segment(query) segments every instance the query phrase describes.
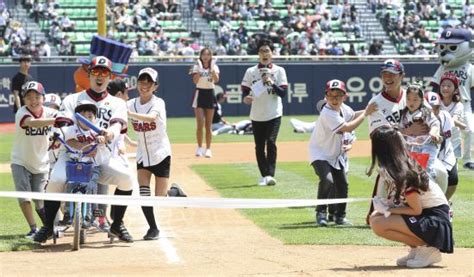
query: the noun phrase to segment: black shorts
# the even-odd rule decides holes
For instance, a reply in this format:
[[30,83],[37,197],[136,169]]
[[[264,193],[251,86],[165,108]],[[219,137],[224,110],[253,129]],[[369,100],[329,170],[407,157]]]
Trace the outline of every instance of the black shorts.
[[157,177],[169,178],[170,172],[171,157],[167,156],[165,159],[158,164],[152,166],[146,167],[143,166],[143,163],[137,163],[137,170],[142,169],[148,170],[150,172]]
[[451,186],[457,186],[458,184],[458,174],[457,165],[456,163],[450,171],[448,171],[448,187]]
[[193,99],[192,107],[195,108],[211,109],[215,109],[217,105],[217,101],[214,93],[214,89],[201,89],[197,88],[195,92]]
[[454,243],[452,231],[452,226],[449,219],[449,205],[441,205],[436,207],[426,208],[422,210],[422,214],[417,216],[405,215],[401,215],[410,230],[418,237],[430,246],[437,248],[444,253],[453,253],[453,247]]

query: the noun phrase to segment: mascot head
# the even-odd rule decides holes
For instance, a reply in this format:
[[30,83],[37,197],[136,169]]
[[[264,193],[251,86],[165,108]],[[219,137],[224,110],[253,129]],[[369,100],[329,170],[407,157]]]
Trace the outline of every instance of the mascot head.
[[437,45],[439,59],[441,64],[448,68],[452,67],[456,67],[466,63],[471,59],[472,53],[472,34],[470,30],[464,29],[454,29],[448,28],[443,31],[440,38],[434,43]]

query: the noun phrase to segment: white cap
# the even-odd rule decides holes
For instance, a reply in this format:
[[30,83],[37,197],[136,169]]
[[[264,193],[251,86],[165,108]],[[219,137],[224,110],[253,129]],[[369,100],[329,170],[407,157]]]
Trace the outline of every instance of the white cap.
[[57,94],[49,93],[51,94],[46,94],[45,97],[44,101],[44,105],[47,105],[52,104],[57,106],[58,108],[61,107],[61,103],[62,103],[61,99]]
[[139,72],[138,77],[139,78],[144,74],[146,74],[150,76],[153,81],[153,82],[158,83],[158,72],[152,68],[150,67],[146,67],[148,68],[144,68]]

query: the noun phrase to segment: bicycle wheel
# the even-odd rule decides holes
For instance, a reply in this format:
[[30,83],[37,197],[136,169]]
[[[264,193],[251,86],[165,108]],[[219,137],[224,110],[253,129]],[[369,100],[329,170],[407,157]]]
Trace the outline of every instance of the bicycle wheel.
[[73,246],[73,250],[79,250],[80,248],[80,237],[82,218],[81,204],[80,202],[76,202],[75,204],[74,217],[73,221],[74,231]]

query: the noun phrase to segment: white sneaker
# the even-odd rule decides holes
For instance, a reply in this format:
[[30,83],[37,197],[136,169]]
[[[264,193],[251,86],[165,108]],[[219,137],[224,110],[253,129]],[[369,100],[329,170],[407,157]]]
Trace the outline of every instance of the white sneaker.
[[441,261],[441,254],[439,250],[439,249],[432,247],[422,246],[418,248],[418,249],[414,259],[408,260],[406,266],[412,268],[420,268],[427,267],[433,264],[437,263]]
[[206,149],[205,152],[204,156],[207,158],[211,158],[212,157],[212,153],[211,149]]
[[212,135],[215,136],[217,136],[219,134],[218,130],[214,130],[216,131],[212,131]]
[[397,260],[396,262],[397,266],[405,266],[407,265],[407,261],[415,258],[416,254],[418,248],[411,248],[410,246],[409,254],[405,256],[398,259]]
[[198,157],[200,157],[204,155],[205,149],[200,147],[199,146],[196,150],[195,156]]
[[258,180],[258,185],[261,186],[266,186],[267,184],[266,177],[261,177],[259,181]]
[[272,186],[276,185],[276,180],[271,176],[267,176],[265,177],[267,185],[268,186]]

